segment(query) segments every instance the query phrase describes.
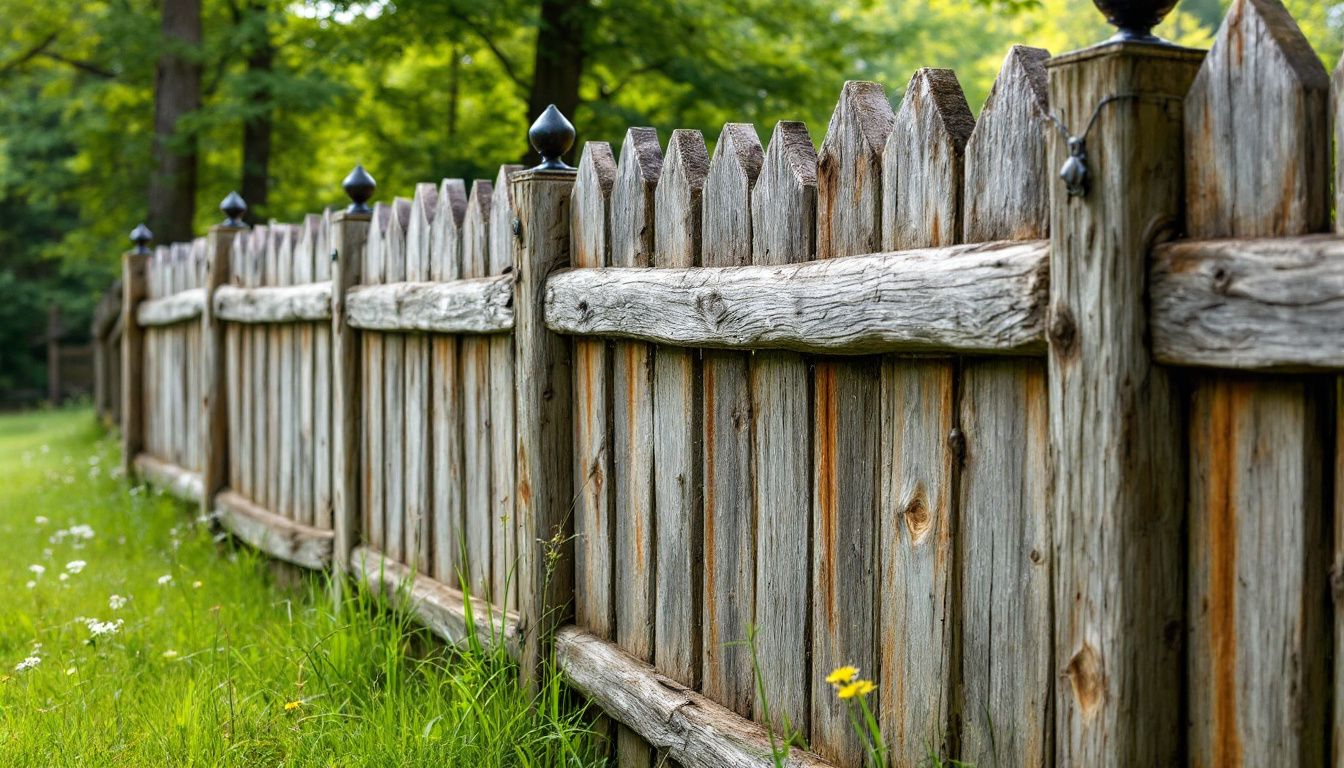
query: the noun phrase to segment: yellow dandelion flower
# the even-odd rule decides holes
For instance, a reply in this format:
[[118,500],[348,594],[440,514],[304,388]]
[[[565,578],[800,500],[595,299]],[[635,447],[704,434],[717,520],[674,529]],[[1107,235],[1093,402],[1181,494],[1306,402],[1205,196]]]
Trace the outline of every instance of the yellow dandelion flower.
[[285,711],[293,711],[299,708],[302,704],[302,700],[296,700],[287,702],[284,706]]
[[872,681],[866,680],[856,680],[840,688],[837,694],[840,699],[849,699],[859,696],[865,696],[875,690],[876,686]]
[[826,678],[826,682],[837,686],[851,682],[857,675],[859,671],[855,666],[841,666],[832,671]]

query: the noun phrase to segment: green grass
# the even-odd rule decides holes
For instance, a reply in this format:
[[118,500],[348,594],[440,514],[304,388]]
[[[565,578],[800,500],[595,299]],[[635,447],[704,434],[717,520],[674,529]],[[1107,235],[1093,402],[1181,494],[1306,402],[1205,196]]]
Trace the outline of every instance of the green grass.
[[[499,654],[475,649],[459,653],[448,650],[359,591],[338,611],[330,606],[322,582],[309,576],[296,587],[280,588],[262,557],[220,541],[186,507],[148,492],[131,492],[116,474],[116,447],[100,437],[87,410],[0,416],[0,669],[0,766],[463,766],[600,765],[583,715],[567,703],[557,683],[531,701],[517,686],[515,667]],[[94,639],[90,620],[115,623],[116,631]],[[78,525],[93,529],[89,539],[68,532]],[[31,669],[15,669],[30,655],[40,659]],[[112,594],[127,598],[118,610],[109,605]]]

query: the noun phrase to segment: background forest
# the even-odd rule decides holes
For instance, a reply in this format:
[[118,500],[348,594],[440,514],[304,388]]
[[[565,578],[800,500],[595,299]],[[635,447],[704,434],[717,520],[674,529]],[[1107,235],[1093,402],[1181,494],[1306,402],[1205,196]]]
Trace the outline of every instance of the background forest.
[[[753,121],[764,142],[777,119],[804,119],[819,143],[844,79],[870,79],[885,83],[894,102],[917,66],[953,67],[977,113],[1010,44],[1025,43],[1061,52],[1101,40],[1111,33],[1089,0],[415,0],[352,3],[329,0],[0,0],[0,191],[0,393],[42,388],[42,352],[32,345],[44,332],[46,306],[59,303],[70,327],[84,328],[97,295],[115,275],[132,226],[146,219],[160,242],[187,238],[220,219],[215,206],[230,189],[241,190],[253,220],[291,220],[344,200],[338,182],[355,162],[363,162],[379,180],[381,195],[410,194],[414,182],[445,177],[492,178],[498,164],[523,158],[531,115],[555,101],[586,138],[619,143],[628,125],[699,128],[711,144],[724,121]],[[1344,2],[1285,1],[1331,69],[1344,48]],[[1158,33],[1189,46],[1207,46],[1226,8],[1227,0],[1184,0]]]

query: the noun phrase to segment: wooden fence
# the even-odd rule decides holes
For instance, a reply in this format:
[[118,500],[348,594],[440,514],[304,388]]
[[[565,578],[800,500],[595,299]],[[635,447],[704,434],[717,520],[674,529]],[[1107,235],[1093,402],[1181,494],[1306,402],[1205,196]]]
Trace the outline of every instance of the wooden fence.
[[[769,765],[770,735],[745,639],[753,626],[773,732],[802,736],[787,765],[862,765],[865,754],[825,674],[850,663],[878,684],[871,699],[894,765],[923,765],[936,754],[984,765],[1317,765],[1344,760],[1344,623],[1335,610],[1344,559],[1344,432],[1338,428],[1344,365],[1344,239],[1330,230],[1330,132],[1344,124],[1338,91],[1286,11],[1274,0],[1236,0],[1210,53],[1124,41],[1062,55],[1014,47],[977,121],[950,70],[918,70],[895,110],[879,83],[847,82],[819,150],[801,123],[779,122],[763,146],[753,125],[727,124],[710,151],[699,132],[630,128],[620,149],[589,141],[577,169],[501,167],[497,179],[417,184],[411,198],[307,218],[300,226],[213,227],[208,238],[125,258],[121,385],[126,456],[142,476],[199,503],[242,539],[281,559],[411,591],[410,609],[446,639],[502,639],[531,676],[551,653],[569,682],[610,716],[617,765]],[[1071,157],[1088,172],[1068,190],[1056,173]],[[540,131],[541,154],[564,142],[563,131]]]
[[120,424],[121,392],[121,337],[124,320],[121,305],[122,292],[121,281],[117,279],[104,293],[94,311],[90,331],[93,359],[94,409],[100,422],[108,426]]

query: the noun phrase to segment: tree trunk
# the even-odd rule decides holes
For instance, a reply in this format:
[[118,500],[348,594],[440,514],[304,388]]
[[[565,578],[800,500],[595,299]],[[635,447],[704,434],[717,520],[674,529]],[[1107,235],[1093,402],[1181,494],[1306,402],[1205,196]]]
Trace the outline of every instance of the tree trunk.
[[158,61],[155,87],[154,170],[150,180],[148,196],[148,220],[158,242],[165,243],[190,240],[193,231],[192,220],[194,215],[197,165],[197,140],[195,136],[178,130],[180,119],[200,107],[201,67],[195,56],[201,41],[201,0],[163,0],[162,17],[163,51]]
[[245,219],[252,224],[266,219],[266,209],[273,120],[273,97],[269,87],[275,52],[266,23],[267,6],[260,2],[249,5],[248,11],[256,17],[252,21],[256,26],[251,39],[247,41],[247,79],[251,94],[252,106],[257,110],[245,119],[243,133],[241,188],[240,193],[249,206]]
[[[529,121],[540,115],[552,103],[572,122],[579,102],[579,88],[584,62],[584,31],[589,9],[589,0],[541,0],[533,79],[529,99]],[[523,163],[533,166],[540,160],[530,146]],[[580,145],[577,141],[566,158],[571,164]]]

